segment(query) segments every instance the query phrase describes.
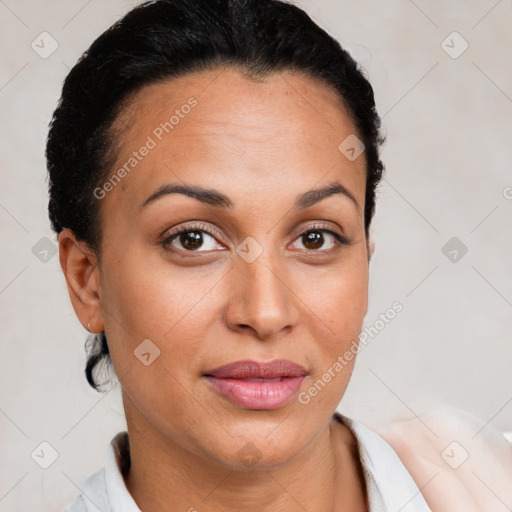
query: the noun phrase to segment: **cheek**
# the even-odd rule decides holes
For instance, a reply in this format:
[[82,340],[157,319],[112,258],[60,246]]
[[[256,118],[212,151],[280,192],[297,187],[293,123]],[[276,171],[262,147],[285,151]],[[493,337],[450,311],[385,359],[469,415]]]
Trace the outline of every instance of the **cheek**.
[[[357,347],[364,317],[367,310],[368,276],[368,266],[365,252],[359,249],[340,265],[329,270],[327,274],[316,280],[315,293],[309,295],[313,312],[309,317],[310,321],[309,332],[314,343],[314,374],[307,386],[317,383],[316,388],[311,390],[311,402],[317,406],[334,407],[338,404],[347,386],[354,367],[358,350]],[[309,279],[303,279],[304,286]]]
[[132,255],[125,253],[123,257],[109,259],[116,264],[105,262],[101,273],[105,276],[102,282],[102,304],[105,320],[105,328],[113,360],[121,371],[127,371],[135,361],[134,353],[142,342],[149,339],[161,353],[160,360],[167,359],[166,364],[182,373],[192,366],[198,355],[197,346],[204,337],[204,332],[209,322],[209,311],[213,306],[214,296],[211,292],[222,275],[222,271],[203,268],[183,268],[171,265],[162,260],[161,256],[155,257],[133,251]]
[[[222,272],[186,270],[156,261],[146,255],[126,255],[114,265],[105,264],[102,302],[105,319],[105,328],[115,372],[122,384],[123,392],[132,404],[147,417],[166,425],[174,425],[173,417],[182,418],[181,423],[188,424],[197,405],[191,398],[196,383],[201,352],[215,300],[211,293]],[[126,414],[130,414],[129,406]]]
[[[367,308],[368,286],[368,265],[362,250],[358,250],[339,264],[328,269],[320,275],[315,275],[311,271],[301,280],[302,286],[299,293],[310,301],[312,309],[318,316],[318,320],[325,324],[330,335],[331,341],[336,344],[343,343],[347,336],[359,334],[359,330]],[[357,254],[361,252],[361,257]]]
[[164,338],[187,313],[193,306],[195,296],[205,292],[204,288],[208,285],[208,279],[197,280],[194,288],[184,281],[184,273],[180,267],[172,265],[162,257],[162,247],[152,246],[147,238],[147,233],[132,224],[136,223],[132,212],[123,210],[122,206],[126,201],[117,203],[107,204],[109,221],[106,225],[104,235],[105,241],[101,264],[101,277],[102,307],[104,312],[106,333],[109,344],[118,345],[112,347],[120,356],[133,354],[133,350],[145,339],[150,339],[162,351]]

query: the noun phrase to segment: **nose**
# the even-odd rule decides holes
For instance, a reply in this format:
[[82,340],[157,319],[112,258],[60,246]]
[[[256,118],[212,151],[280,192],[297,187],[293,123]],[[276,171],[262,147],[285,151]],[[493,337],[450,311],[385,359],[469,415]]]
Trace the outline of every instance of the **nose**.
[[231,273],[229,300],[225,312],[225,321],[229,329],[241,333],[248,333],[260,340],[269,340],[292,329],[298,323],[300,314],[298,303],[298,298],[293,292],[289,274],[280,263],[262,256],[249,264],[241,258],[237,259],[235,271]]

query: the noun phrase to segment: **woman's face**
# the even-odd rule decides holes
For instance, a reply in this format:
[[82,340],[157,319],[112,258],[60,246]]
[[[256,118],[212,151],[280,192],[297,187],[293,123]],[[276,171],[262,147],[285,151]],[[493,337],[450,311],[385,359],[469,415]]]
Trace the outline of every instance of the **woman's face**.
[[[105,329],[116,374],[120,379],[129,427],[208,459],[233,467],[249,463],[268,467],[283,463],[307,448],[326,426],[345,391],[355,359],[338,361],[356,342],[367,309],[368,251],[364,228],[365,156],[349,149],[357,129],[333,89],[303,75],[277,73],[258,83],[245,79],[236,69],[214,69],[143,88],[116,122],[120,150],[109,182],[95,191],[100,202],[102,227],[101,258],[97,268],[99,321],[94,330]],[[194,187],[201,199],[173,190],[174,186]],[[215,369],[239,361],[254,361],[223,371]],[[260,364],[278,360],[292,362],[268,367]],[[331,194],[313,192],[331,186]]]

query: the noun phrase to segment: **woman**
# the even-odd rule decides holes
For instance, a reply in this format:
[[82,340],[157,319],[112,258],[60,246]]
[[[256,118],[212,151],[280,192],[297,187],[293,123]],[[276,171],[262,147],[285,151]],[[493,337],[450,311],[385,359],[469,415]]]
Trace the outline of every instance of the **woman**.
[[395,452],[380,436],[335,411],[350,380],[363,319],[367,310],[368,266],[372,250],[369,229],[375,207],[375,191],[384,170],[379,157],[380,135],[372,88],[346,51],[295,6],[275,0],[159,0],[138,6],[97,39],[68,75],[49,132],[47,154],[50,183],[50,219],[59,237],[60,260],[75,311],[82,325],[95,335],[85,373],[95,388],[98,363],[108,363],[120,381],[128,431],[113,438],[104,467],[89,478],[68,511],[246,510],[430,511],[420,489]]

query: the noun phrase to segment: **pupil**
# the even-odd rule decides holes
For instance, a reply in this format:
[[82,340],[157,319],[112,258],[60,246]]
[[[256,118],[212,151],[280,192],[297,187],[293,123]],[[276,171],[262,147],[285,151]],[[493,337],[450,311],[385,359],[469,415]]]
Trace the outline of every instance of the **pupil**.
[[200,248],[203,243],[202,236],[202,232],[192,231],[191,231],[180,234],[180,241],[183,247],[187,249],[194,250]]
[[323,238],[323,234],[319,232],[309,232],[308,234],[304,235],[306,240],[305,241],[304,245],[309,249],[314,249],[322,246],[324,241]]

